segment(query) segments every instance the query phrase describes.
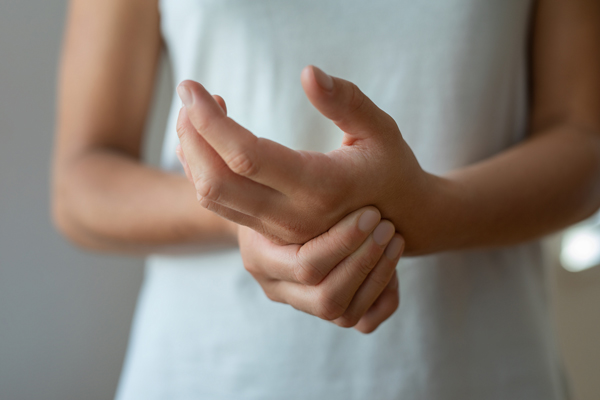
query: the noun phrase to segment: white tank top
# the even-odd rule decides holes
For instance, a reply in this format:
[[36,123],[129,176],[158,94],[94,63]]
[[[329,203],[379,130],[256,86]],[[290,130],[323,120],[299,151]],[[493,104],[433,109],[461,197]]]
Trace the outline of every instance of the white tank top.
[[[218,251],[186,257],[150,256],[117,399],[188,399],[371,399],[434,400],[473,399],[549,400],[566,398],[561,365],[555,346],[547,306],[540,245],[536,242],[499,250],[451,252],[401,260],[398,267],[402,300],[398,311],[374,333],[366,336],[351,329],[343,329],[267,299],[260,287],[244,269],[238,250]],[[525,138],[527,125],[527,46],[531,20],[531,0],[162,0],[160,4],[162,30],[174,70],[174,82],[192,78],[226,100],[230,116],[256,134],[297,149],[328,151],[340,146],[341,132],[310,105],[302,90],[299,79],[302,68],[313,63],[329,73],[355,82],[372,100],[393,117],[425,170],[437,174],[490,157]],[[175,128],[180,101],[174,94],[162,159],[164,169],[182,173],[174,151],[178,140]]]

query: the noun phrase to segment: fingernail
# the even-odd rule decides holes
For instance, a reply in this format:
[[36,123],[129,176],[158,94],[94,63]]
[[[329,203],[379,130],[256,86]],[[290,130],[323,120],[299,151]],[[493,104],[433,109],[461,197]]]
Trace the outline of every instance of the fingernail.
[[334,83],[332,78],[317,67],[313,66],[313,70],[315,78],[319,86],[323,89],[327,91],[331,91],[333,89]]
[[395,233],[395,229],[392,223],[388,221],[382,221],[375,229],[373,233],[373,238],[378,245],[383,246],[387,244]]
[[369,209],[363,213],[359,219],[358,224],[359,229],[363,232],[370,233],[376,226],[380,220],[380,215],[375,210]]
[[388,259],[392,260],[396,259],[399,255],[401,251],[404,244],[404,242],[402,238],[397,236],[393,238],[392,239],[385,250],[385,254]]
[[185,86],[181,84],[177,87],[177,92],[179,96],[186,108],[192,105],[193,103],[193,96],[190,90]]

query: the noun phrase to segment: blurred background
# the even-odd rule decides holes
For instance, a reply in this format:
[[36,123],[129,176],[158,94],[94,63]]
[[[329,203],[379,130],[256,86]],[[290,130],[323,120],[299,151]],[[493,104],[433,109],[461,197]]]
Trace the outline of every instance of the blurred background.
[[[119,377],[138,291],[143,278],[143,259],[89,254],[74,248],[53,229],[49,214],[49,180],[54,124],[56,73],[67,1],[9,0],[0,2],[0,400],[33,400],[112,399]],[[561,235],[557,235],[547,240],[550,283],[557,330],[575,400],[598,400],[600,396],[600,267],[592,267],[576,272],[568,272],[560,264]],[[149,163],[157,164],[172,85],[168,63],[164,61],[158,75],[153,110],[147,124],[146,158]],[[593,265],[594,250],[600,248],[599,226],[592,221],[569,232],[562,262],[575,271]]]

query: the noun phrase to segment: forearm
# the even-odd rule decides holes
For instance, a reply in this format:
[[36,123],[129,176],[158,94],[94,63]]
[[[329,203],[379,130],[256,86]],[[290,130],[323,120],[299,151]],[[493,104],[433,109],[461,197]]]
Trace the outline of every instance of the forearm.
[[[557,126],[535,135],[523,143],[485,161],[454,171],[443,177],[432,177],[435,196],[425,203],[428,211],[417,217],[429,227],[413,237],[406,232],[407,253],[411,255],[424,254],[448,250],[501,246],[514,244],[536,238],[581,220],[595,212],[600,205],[600,136],[595,132],[580,130],[575,126]],[[402,219],[402,215],[397,215],[398,224]]]
[[235,237],[232,233],[233,224],[199,206],[192,186],[184,177],[163,172],[143,165],[133,158],[119,153],[106,150],[99,150],[86,153],[68,163],[56,166],[53,212],[56,223],[67,236],[79,245],[96,250],[145,254],[157,252],[175,252],[198,251],[205,246],[229,246],[235,244]]
[[[233,219],[264,234],[288,243],[302,243],[321,234],[350,212],[366,205],[374,205],[381,211],[382,217],[391,221],[406,240],[406,255],[417,255],[452,250],[510,245],[539,237],[591,215],[600,206],[600,122],[597,111],[600,107],[598,68],[596,24],[588,23],[585,29],[579,29],[575,19],[570,18],[568,31],[586,45],[576,51],[570,45],[561,47],[560,57],[553,52],[556,38],[540,27],[535,65],[544,66],[534,83],[530,123],[532,135],[528,140],[492,158],[439,177],[426,173],[421,167],[393,118],[380,109],[352,83],[326,74],[314,66],[305,68],[302,74],[303,87],[312,105],[344,132],[343,146],[326,154],[297,152],[267,140],[261,140],[227,116],[211,95],[199,84],[187,80],[180,85],[185,111],[183,121],[196,139],[198,133],[215,152],[205,152],[203,146],[182,145],[185,153],[196,153],[197,179],[207,205],[212,201],[224,203],[255,218],[247,224],[241,218]],[[572,1],[560,4],[573,4],[583,15],[590,4]],[[203,153],[220,155],[207,163]],[[564,11],[556,10],[556,16],[564,15]]]

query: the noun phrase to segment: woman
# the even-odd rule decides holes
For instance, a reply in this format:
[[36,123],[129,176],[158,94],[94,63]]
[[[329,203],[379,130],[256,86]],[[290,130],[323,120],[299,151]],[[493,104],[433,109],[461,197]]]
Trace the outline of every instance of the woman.
[[[72,0],[62,66],[55,171],[54,207],[56,223],[67,236],[86,248],[151,254],[117,398],[396,399],[508,398],[513,399],[563,399],[567,395],[547,313],[539,237],[591,215],[600,206],[600,4],[593,0],[411,2],[407,1],[204,1]],[[139,157],[142,134],[163,36],[171,59],[180,99],[174,95],[160,172],[140,164]],[[397,313],[398,293],[394,267],[404,247],[408,256],[397,269],[404,300]],[[176,150],[195,189],[182,176]],[[347,80],[331,77],[308,63]]]

